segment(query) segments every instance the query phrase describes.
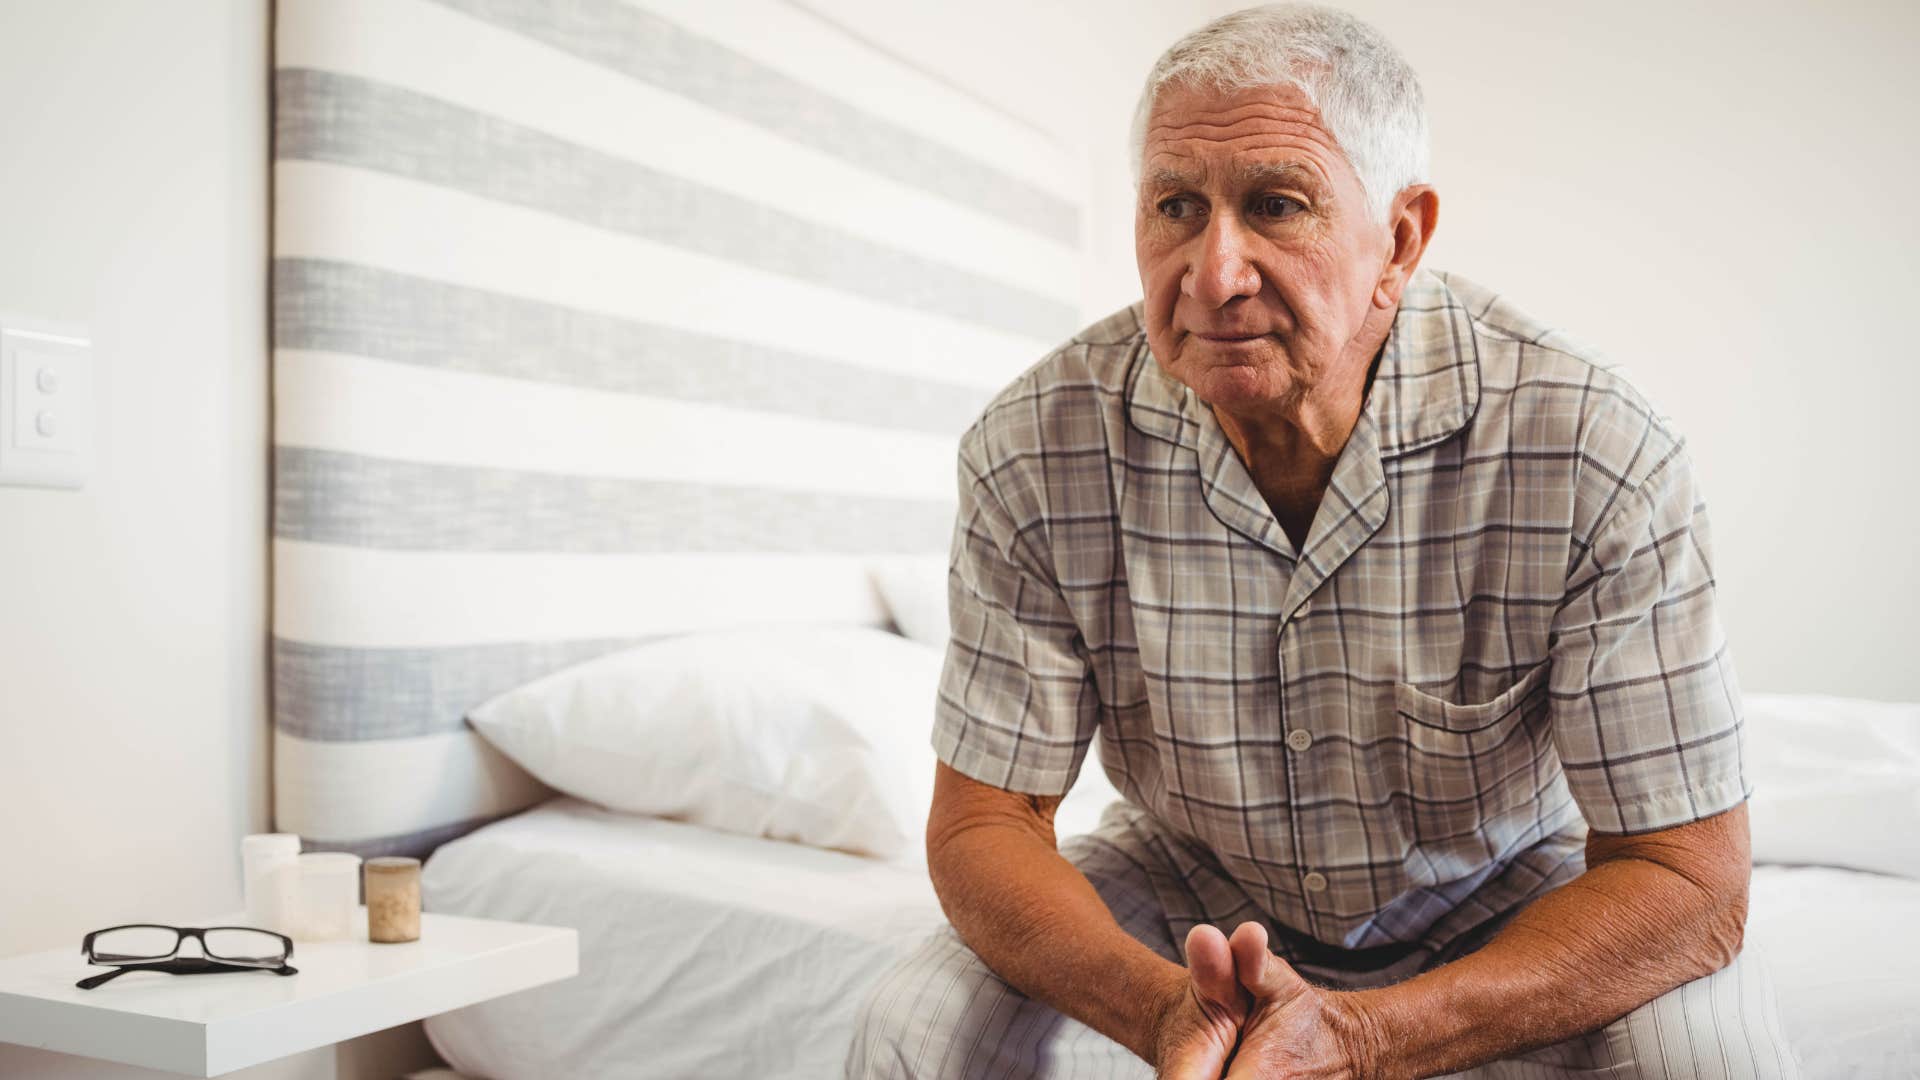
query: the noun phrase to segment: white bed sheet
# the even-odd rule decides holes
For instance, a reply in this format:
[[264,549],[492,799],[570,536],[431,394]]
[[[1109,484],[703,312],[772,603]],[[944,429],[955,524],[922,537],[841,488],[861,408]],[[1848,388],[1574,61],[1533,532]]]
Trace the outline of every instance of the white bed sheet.
[[1747,941],[1763,949],[1774,978],[1784,1028],[1804,1067],[1806,1080],[1873,1080],[1920,1077],[1920,880],[1828,867],[1757,866],[1750,893]]
[[[427,1033],[447,1061],[466,1075],[501,1080],[559,1077],[837,1077],[858,1004],[880,970],[942,921],[940,909],[921,868],[609,812],[562,797],[445,845],[429,861],[424,876],[425,903],[432,910],[571,926],[581,930],[581,973],[577,978],[427,1020]],[[1764,952],[1775,977],[1784,1025],[1812,1080],[1920,1077],[1920,881],[1829,868],[1759,867],[1755,871],[1747,941]]]
[[580,933],[580,974],[572,979],[429,1019],[426,1032],[446,1061],[464,1074],[498,1080],[634,1077],[838,1077],[861,996],[883,968],[943,919],[923,868],[613,812],[563,796],[438,848],[423,871],[423,902],[429,910],[576,927]]

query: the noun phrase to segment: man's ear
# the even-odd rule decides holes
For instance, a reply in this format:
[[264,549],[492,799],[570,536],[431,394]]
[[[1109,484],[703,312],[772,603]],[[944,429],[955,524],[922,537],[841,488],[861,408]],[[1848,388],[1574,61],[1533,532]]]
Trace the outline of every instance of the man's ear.
[[1396,197],[1389,215],[1392,247],[1372,299],[1376,307],[1390,309],[1397,305],[1408,281],[1416,270],[1437,225],[1439,204],[1437,193],[1431,185],[1419,184],[1404,188]]

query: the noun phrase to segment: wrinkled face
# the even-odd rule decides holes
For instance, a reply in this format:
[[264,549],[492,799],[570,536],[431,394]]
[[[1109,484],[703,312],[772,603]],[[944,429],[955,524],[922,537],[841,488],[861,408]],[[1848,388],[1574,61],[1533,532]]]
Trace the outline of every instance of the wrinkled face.
[[1173,84],[1162,90],[1149,117],[1136,215],[1136,254],[1144,291],[1147,337],[1159,364],[1209,404],[1244,416],[1292,409],[1309,392],[1329,379],[1362,379],[1372,355],[1350,356],[1392,248],[1390,230],[1370,219],[1361,182],[1305,95],[1294,87],[1274,86],[1227,92]]

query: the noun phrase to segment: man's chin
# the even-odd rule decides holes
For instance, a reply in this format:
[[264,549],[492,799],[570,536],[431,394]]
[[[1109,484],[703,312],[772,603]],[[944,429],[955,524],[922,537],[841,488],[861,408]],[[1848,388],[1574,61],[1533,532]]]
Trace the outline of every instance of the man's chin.
[[1187,384],[1200,399],[1211,406],[1236,411],[1252,411],[1284,401],[1292,389],[1293,381],[1283,372],[1278,372],[1269,364],[1227,362],[1206,364],[1180,373]]

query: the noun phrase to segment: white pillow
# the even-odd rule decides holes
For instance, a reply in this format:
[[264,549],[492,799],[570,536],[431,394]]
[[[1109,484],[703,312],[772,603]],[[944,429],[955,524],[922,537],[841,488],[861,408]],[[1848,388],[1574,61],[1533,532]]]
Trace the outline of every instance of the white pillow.
[[950,634],[948,599],[948,557],[944,555],[903,555],[875,558],[868,563],[869,575],[895,625],[909,638],[942,650],[947,647]]
[[1895,704],[1827,697],[1754,694],[1745,696],[1749,774],[1754,787],[1749,809],[1754,862],[1836,866],[1920,878],[1920,704]]
[[[563,670],[492,699],[468,715],[485,739],[550,787],[615,810],[683,819],[718,829],[920,863],[936,763],[930,737],[943,651],[879,629],[795,626],[695,634],[642,645]],[[1119,798],[1091,752],[1054,822],[1060,837],[1091,831],[1107,804]]]
[[808,625],[694,634],[641,645],[555,673],[495,698],[471,711],[468,719],[487,740],[536,777],[559,790],[618,811],[683,819],[725,830],[886,857],[919,848],[931,794],[933,758],[929,743],[941,654],[880,629]]

